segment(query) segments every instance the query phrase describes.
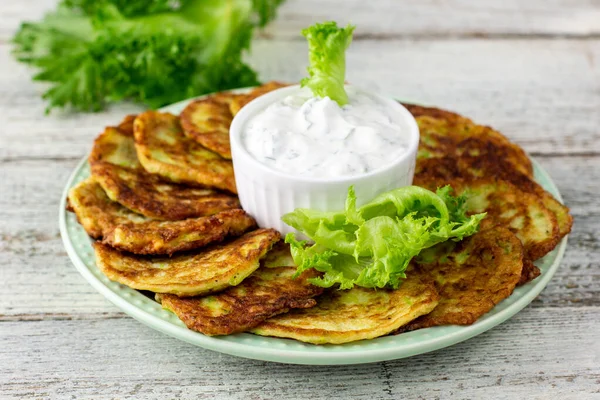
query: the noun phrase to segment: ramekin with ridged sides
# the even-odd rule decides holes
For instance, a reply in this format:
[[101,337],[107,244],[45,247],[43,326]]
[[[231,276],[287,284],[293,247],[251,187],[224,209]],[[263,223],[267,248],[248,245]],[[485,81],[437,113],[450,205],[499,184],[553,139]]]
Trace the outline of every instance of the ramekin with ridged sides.
[[242,137],[246,123],[254,116],[266,109],[269,105],[278,101],[299,91],[301,86],[296,85],[275,90],[255,99],[243,107],[235,116],[230,127],[231,151],[238,194],[243,209],[255,218],[260,227],[273,228],[285,234],[296,231],[281,220],[283,215],[298,208],[306,208],[324,211],[337,211],[343,209],[349,185],[354,185],[359,205],[367,202],[383,192],[412,184],[419,141],[419,128],[414,118],[406,108],[393,99],[370,93],[370,95],[387,104],[400,114],[407,128],[408,144],[406,151],[390,164],[382,168],[361,175],[335,178],[326,178],[297,176],[273,169],[257,160],[246,150]]

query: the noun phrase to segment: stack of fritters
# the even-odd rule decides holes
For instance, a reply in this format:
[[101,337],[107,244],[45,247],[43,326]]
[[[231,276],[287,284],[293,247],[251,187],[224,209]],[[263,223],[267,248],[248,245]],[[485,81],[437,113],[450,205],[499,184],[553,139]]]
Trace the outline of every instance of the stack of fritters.
[[[313,297],[321,293],[322,289],[309,284],[307,280],[316,274],[308,272],[298,279],[292,279],[294,267],[277,265],[277,258],[270,257],[269,265],[259,269],[261,261],[280,239],[279,233],[271,229],[257,229],[254,219],[243,211],[236,196],[232,162],[227,158],[228,130],[232,115],[228,108],[221,110],[218,116],[210,106],[202,115],[195,102],[182,113],[188,116],[190,108],[196,107],[193,120],[185,123],[189,130],[183,131],[179,117],[166,113],[149,111],[136,116],[129,116],[118,126],[108,127],[95,141],[89,160],[92,175],[69,191],[68,205],[88,234],[97,240],[94,244],[97,265],[108,278],[136,289],[152,291],[160,295],[160,299],[176,310],[191,303],[198,314],[206,306],[202,321],[199,325],[206,334],[224,334],[242,331],[253,327],[270,317],[293,308],[311,307],[315,304]],[[226,104],[237,97],[223,94],[207,98],[207,104]],[[228,319],[237,318],[238,323],[224,322],[215,310],[220,301]],[[236,306],[237,315],[224,308],[226,303]],[[215,296],[201,297],[216,292],[222,292]]]
[[541,273],[533,262],[551,251],[570,230],[573,221],[567,209],[533,180],[533,167],[525,152],[498,132],[456,114],[434,108],[406,105],[416,118],[422,133],[414,184],[433,190],[449,184],[457,194],[466,194],[468,213],[488,212],[478,233],[460,242],[446,242],[422,252],[409,266],[406,279],[398,289],[323,289],[308,282],[320,274],[312,269],[294,278],[296,269],[287,245],[281,242],[279,233],[271,229],[256,229],[254,220],[238,207],[229,142],[229,126],[235,114],[252,99],[285,85],[273,81],[242,95],[221,93],[191,102],[179,116],[151,111],[124,120],[118,127],[109,127],[96,140],[89,161],[93,175],[70,190],[68,205],[95,243],[97,265],[110,279],[140,290],[153,291],[164,308],[173,312],[191,329],[210,335],[223,335],[247,331],[261,335],[291,338],[312,343],[343,343],[439,325],[471,324],[512,293],[515,287],[536,278]]
[[454,113],[438,109],[412,105],[405,105],[415,117],[419,125],[421,137],[414,184],[431,189],[448,184],[459,194],[466,194],[468,198],[468,209],[470,213],[488,212],[481,229],[497,225],[506,227],[521,240],[525,251],[524,262],[526,266],[520,284],[526,283],[540,274],[539,269],[532,263],[550,252],[571,229],[572,221],[569,210],[533,180],[533,165],[523,150],[492,128],[476,124],[472,121]]

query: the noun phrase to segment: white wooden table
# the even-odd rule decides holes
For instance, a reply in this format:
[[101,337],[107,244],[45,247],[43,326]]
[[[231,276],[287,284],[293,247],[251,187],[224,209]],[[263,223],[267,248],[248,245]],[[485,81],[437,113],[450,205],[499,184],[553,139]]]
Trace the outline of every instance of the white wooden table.
[[250,61],[264,79],[296,81],[305,75],[306,45],[298,31],[313,22],[331,19],[358,24],[354,41],[348,53],[348,80],[358,85],[455,110],[495,127],[520,144],[550,172],[576,219],[564,261],[551,283],[531,305],[506,323],[478,337],[443,350],[403,360],[358,366],[320,367],[282,365],[236,358],[197,348],[154,331],[127,317],[89,286],[71,264],[61,244],[57,221],[59,197],[68,176],[104,125],[117,122],[125,114],[141,109],[128,103],[97,114],[43,113],[45,106],[40,97],[43,87],[30,83],[31,71],[11,59],[9,40],[21,20],[39,18],[45,10],[54,8],[55,0],[2,1],[0,5],[0,398],[142,398],[311,399],[354,398],[377,399],[493,398],[586,399],[600,398],[600,0],[409,1],[289,0],[274,23],[255,41]]

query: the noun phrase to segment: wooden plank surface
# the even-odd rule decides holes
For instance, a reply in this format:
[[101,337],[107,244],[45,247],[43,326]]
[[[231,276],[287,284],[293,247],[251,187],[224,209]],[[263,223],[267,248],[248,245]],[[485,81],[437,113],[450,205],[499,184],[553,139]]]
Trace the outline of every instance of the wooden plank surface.
[[[493,0],[422,0],[417,2],[410,0],[381,0],[375,1],[353,0],[287,0],[280,9],[277,20],[264,31],[263,35],[267,37],[300,39],[300,30],[314,23],[329,20],[358,25],[355,39],[401,37],[414,38],[425,37],[443,39],[450,37],[530,36],[541,37],[549,36],[586,37],[600,34],[600,2],[596,0],[507,0],[503,1]],[[39,19],[56,4],[56,0],[20,0],[3,2],[0,14],[0,40],[7,40],[23,19],[32,21]]]
[[[94,398],[98,397],[131,398],[192,398],[261,399],[326,399],[339,398],[404,399],[487,398],[522,398],[526,392],[539,399],[556,398],[575,399],[591,398],[598,389],[597,356],[590,351],[600,340],[600,331],[594,320],[600,307],[566,309],[528,309],[493,330],[455,346],[432,353],[396,361],[355,366],[305,366],[283,365],[237,358],[198,348],[158,333],[132,320],[60,321],[36,321],[25,323],[3,322],[0,338],[0,385],[3,389],[3,398]],[[528,348],[521,348],[526,337]],[[77,373],[73,373],[73,364],[77,365]]]
[[30,83],[31,71],[11,59],[9,40],[21,20],[34,20],[55,7],[56,0],[4,1],[0,6],[0,299],[0,398],[221,398],[226,399],[365,398],[369,399],[522,398],[600,399],[600,201],[597,194],[600,177],[600,0],[465,1],[459,0],[390,1],[332,0],[286,1],[278,20],[258,36],[249,59],[263,80],[276,79],[296,81],[305,75],[306,46],[298,31],[314,22],[330,19],[358,24],[356,38],[348,54],[348,81],[374,90],[455,110],[499,129],[534,155],[554,179],[576,219],[563,263],[548,286],[532,304],[508,322],[474,339],[441,351],[404,360],[359,366],[321,367],[287,366],[236,358],[200,349],[157,333],[124,315],[83,280],[69,261],[62,246],[57,227],[58,203],[67,177],[103,126],[117,122],[123,115],[143,109],[138,105],[122,104],[95,115],[58,112],[45,117],[41,85]]
[[[469,115],[478,122],[492,125],[534,154],[549,154],[600,153],[600,41],[558,40],[554,41],[498,40],[467,40],[425,41],[364,41],[353,43],[348,54],[348,79],[357,85],[402,98],[436,105]],[[142,109],[130,104],[115,106],[103,113],[72,115],[58,112],[49,116],[44,115],[45,105],[39,97],[41,86],[30,83],[30,71],[10,59],[7,45],[0,45],[0,109],[0,125],[5,132],[0,138],[0,160],[37,157],[60,158],[77,158],[88,152],[93,138],[107,124],[115,124],[126,114]],[[306,46],[303,42],[263,40],[255,42],[251,63],[259,71],[261,79],[296,82],[305,75]]]

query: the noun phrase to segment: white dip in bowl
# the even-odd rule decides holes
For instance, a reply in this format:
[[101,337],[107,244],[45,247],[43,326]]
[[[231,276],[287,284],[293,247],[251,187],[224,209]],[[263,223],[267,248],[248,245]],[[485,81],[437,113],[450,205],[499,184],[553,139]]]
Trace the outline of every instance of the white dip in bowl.
[[313,97],[311,91],[305,88],[295,92],[269,105],[261,112],[251,117],[243,127],[242,136],[243,146],[254,158],[272,169],[297,176],[327,178],[347,177],[365,174],[387,166],[407,151],[411,137],[409,123],[396,107],[350,85],[347,90],[350,103],[341,107],[328,97],[322,98]]
[[255,218],[260,226],[274,228],[284,233],[295,231],[281,221],[281,216],[297,208],[309,208],[322,211],[336,211],[343,209],[348,187],[354,184],[359,205],[370,200],[380,193],[412,183],[419,136],[418,126],[410,113],[398,101],[346,85],[350,103],[342,107],[328,98],[314,98],[309,89],[297,85],[275,90],[254,100],[242,108],[233,120],[230,130],[232,156],[239,198],[243,208]]

